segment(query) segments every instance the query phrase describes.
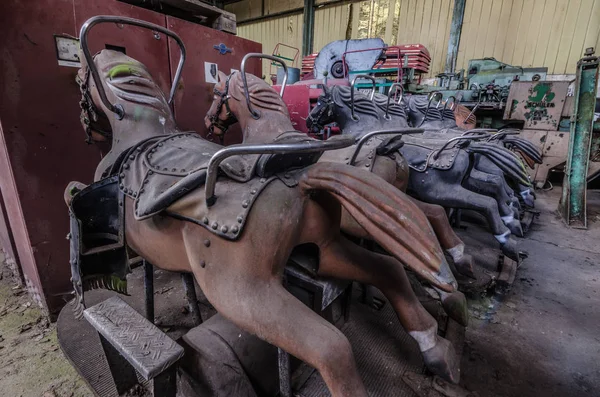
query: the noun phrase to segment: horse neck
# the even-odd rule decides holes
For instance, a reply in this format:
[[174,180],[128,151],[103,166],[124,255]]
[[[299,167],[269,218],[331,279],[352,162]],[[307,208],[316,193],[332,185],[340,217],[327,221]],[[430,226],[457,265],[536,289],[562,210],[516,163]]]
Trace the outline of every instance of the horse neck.
[[359,138],[372,131],[379,129],[381,126],[381,121],[377,118],[368,115],[357,113],[359,120],[353,120],[351,116],[351,109],[346,107],[338,107],[336,121],[341,130],[343,135],[349,135],[355,138]]
[[294,131],[296,130],[292,124],[288,116],[280,112],[270,110],[260,109],[260,118],[256,119],[252,118],[249,114],[245,117],[238,117],[243,133],[243,143],[267,143],[271,142],[280,135],[285,132]]
[[95,181],[101,179],[105,171],[115,163],[123,152],[141,142],[151,138],[178,132],[171,114],[163,114],[155,109],[150,109],[137,105],[133,107],[125,106],[125,115],[122,120],[118,120],[112,116],[110,123],[112,132],[112,144],[109,152],[103,157],[96,170]]

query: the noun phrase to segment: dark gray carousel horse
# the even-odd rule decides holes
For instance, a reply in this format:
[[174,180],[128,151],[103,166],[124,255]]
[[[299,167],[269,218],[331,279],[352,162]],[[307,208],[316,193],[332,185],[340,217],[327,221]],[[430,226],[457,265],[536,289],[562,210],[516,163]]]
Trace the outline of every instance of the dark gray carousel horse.
[[[462,148],[459,141],[453,142],[440,152],[439,158],[433,159],[435,148],[415,144],[407,145],[402,142],[415,137],[404,135],[401,140],[396,140],[396,150],[407,159],[412,169],[409,175],[408,189],[412,195],[422,201],[449,207],[475,210],[485,216],[494,235],[500,244],[502,251],[512,259],[518,260],[517,242],[511,236],[511,231],[504,222],[499,212],[498,202],[492,198],[467,189],[464,185],[468,183],[477,183],[467,180],[472,179],[471,173],[473,166],[470,156],[483,151],[476,145]],[[344,134],[359,138],[374,130],[386,129],[386,124],[390,121],[381,116],[376,105],[362,93],[353,93],[349,87],[335,86],[326,88],[307,119],[308,128],[315,127],[319,128],[329,123],[336,122]],[[518,233],[521,228],[519,222],[514,219],[513,212],[509,208],[506,221]],[[395,128],[401,128],[403,124],[395,124]],[[407,125],[405,117],[403,125]],[[441,144],[447,144],[445,139]],[[482,185],[487,185],[483,180]]]
[[[518,201],[504,178],[505,171],[503,169],[513,170],[517,164],[516,157],[511,158],[512,154],[504,149],[491,148],[489,144],[480,145],[480,143],[470,142],[475,152],[472,157],[473,165],[468,178],[463,181],[463,186],[470,190],[490,197],[496,200],[502,220],[517,237],[523,235],[518,208],[512,205],[518,206]],[[376,93],[374,100],[382,119],[382,123],[387,126],[407,124],[407,118],[402,104],[390,103],[389,98]],[[403,141],[408,145],[425,145],[432,148],[440,149],[447,145],[449,138],[460,139],[464,133],[456,134],[450,132],[440,133],[435,129],[426,128],[425,133],[420,136],[408,137]],[[478,130],[472,130],[468,138],[475,138],[481,136]],[[502,169],[498,167],[497,163],[502,164]],[[483,134],[482,140],[488,135]],[[462,144],[469,144],[467,140]],[[478,164],[485,165],[478,168]],[[522,173],[521,178],[526,176]],[[494,157],[494,161],[489,159]]]
[[[431,131],[448,138],[452,138],[464,135],[468,133],[457,126],[453,109],[454,103],[448,107],[448,103],[455,98],[450,97],[442,107],[438,101],[433,107],[434,94],[429,99],[423,95],[413,95],[403,100],[410,125],[414,126],[418,125],[426,130]],[[527,140],[517,136],[519,130],[506,130],[478,129],[477,132],[486,132],[490,135],[484,135],[486,141],[514,151],[520,154],[528,165],[533,168],[534,164],[542,162],[541,154],[535,146]],[[517,192],[525,205],[530,208],[534,207],[534,197],[532,185],[528,179],[526,184],[509,176],[508,181],[511,188],[506,190],[509,196]],[[488,173],[501,176],[491,162],[485,157],[477,157],[475,161],[475,169]],[[507,160],[512,163],[514,159]]]

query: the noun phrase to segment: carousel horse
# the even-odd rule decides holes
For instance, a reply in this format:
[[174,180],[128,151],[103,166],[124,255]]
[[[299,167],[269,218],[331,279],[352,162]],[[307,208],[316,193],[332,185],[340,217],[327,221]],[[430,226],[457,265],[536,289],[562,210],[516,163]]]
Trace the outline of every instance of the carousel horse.
[[[469,177],[463,181],[463,186],[469,190],[492,198],[496,200],[499,212],[505,225],[517,236],[522,237],[523,233],[520,222],[519,203],[504,177],[503,171],[499,168],[485,155],[474,153],[473,158],[473,165],[469,173]],[[468,134],[468,138],[478,138],[485,139],[488,135],[478,130],[473,130],[456,134],[443,129],[444,133],[440,133],[438,129],[441,125],[438,120],[434,120],[438,125],[426,124],[425,133],[417,137],[405,137],[404,142],[408,145],[421,145],[440,148],[447,144],[448,139],[458,139]],[[374,99],[382,124],[388,128],[395,125],[402,126],[408,125],[407,115],[403,106],[402,98],[396,103],[391,102],[389,96],[375,94]],[[503,161],[501,156],[512,155],[502,148],[500,151],[491,151],[497,161]],[[516,158],[512,158],[512,165],[516,164]],[[487,148],[479,148],[483,150],[490,150]],[[511,167],[509,162],[505,167]],[[408,146],[403,150],[409,150]]]
[[[243,142],[262,143],[271,141],[278,136],[294,129],[290,120],[287,107],[279,95],[266,83],[261,79],[246,72],[248,91],[252,93],[252,107],[260,107],[261,114],[269,115],[258,119],[248,116],[248,110],[244,103],[244,90],[242,74],[234,71],[229,77],[219,71],[219,79],[214,88],[215,95],[212,105],[205,118],[206,127],[214,136],[223,137],[232,124],[240,122],[243,133]],[[445,211],[439,206],[428,204],[409,198],[415,205],[421,209],[429,221],[442,247],[452,258],[456,268],[460,273],[469,277],[474,277],[472,257],[464,253],[465,245],[454,232],[449,224]],[[406,185],[406,164],[400,156],[379,156],[374,152],[382,142],[379,138],[374,138],[374,145],[365,144],[357,157],[356,164],[362,168],[369,170],[395,186]],[[434,297],[438,297],[449,316],[465,326],[469,320],[464,296],[461,292],[447,293],[435,288]],[[347,211],[342,210],[341,227],[342,231],[356,238],[372,240],[371,236],[355,221]],[[333,162],[346,164],[357,148],[355,145],[349,148],[329,151],[320,158],[319,162]]]
[[[126,246],[159,268],[179,272],[192,272],[205,296],[218,312],[241,328],[301,359],[319,371],[333,396],[367,396],[347,339],[339,330],[305,306],[282,286],[283,269],[293,249],[304,244],[315,245],[319,251],[318,275],[358,281],[375,286],[388,298],[402,325],[418,344],[426,365],[432,372],[452,382],[458,382],[459,372],[452,345],[437,334],[437,322],[421,305],[411,288],[403,266],[412,269],[419,277],[445,292],[454,293],[452,276],[442,271],[448,266],[426,218],[405,195],[376,175],[349,165],[315,162],[325,149],[342,147],[352,142],[342,139],[330,143],[313,140],[304,134],[286,133],[264,145],[238,145],[225,148],[205,140],[195,133],[178,132],[168,101],[143,64],[119,52],[104,49],[93,58],[86,49],[85,33],[82,27],[81,41],[85,56],[77,78],[82,92],[82,122],[91,141],[111,142],[110,150],[99,164],[95,178],[118,178],[120,193],[123,197],[123,223]],[[391,256],[376,254],[350,242],[340,234],[340,219],[342,206]],[[270,119],[269,126],[276,126],[284,116],[264,109],[261,118]],[[79,274],[73,273],[78,302],[84,303]],[[248,96],[253,103],[273,106],[253,90]],[[240,116],[240,123],[252,117],[249,113]],[[152,25],[152,29],[168,33],[164,28]]]
[[[419,141],[414,135],[402,135],[403,145],[398,145],[397,152],[406,158],[410,166],[408,189],[414,197],[422,201],[449,207],[475,210],[485,216],[494,236],[500,244],[502,252],[514,260],[519,260],[516,240],[511,237],[511,228],[517,233],[521,230],[520,222],[515,220],[511,210],[503,221],[499,212],[497,200],[470,190],[464,187],[464,181],[470,179],[472,167],[471,155],[483,151],[476,146],[463,148],[458,141],[447,144],[446,139],[441,145],[446,145],[443,151],[427,146],[425,142],[418,144],[406,144],[406,141]],[[359,92],[353,93],[351,87],[335,86],[326,88],[307,119],[307,126],[322,126],[336,121],[343,134],[358,138],[372,131],[385,128],[383,122],[390,121],[381,116],[376,105],[365,95]],[[475,182],[485,187],[491,184],[485,180]],[[396,129],[407,125],[404,119],[404,124],[393,123]],[[435,158],[434,151],[439,152],[439,157]]]
[[[428,131],[432,131],[449,138],[465,135],[465,131],[460,129],[456,123],[455,114],[453,110],[454,102],[451,107],[447,106],[452,97],[447,100],[443,107],[439,107],[441,102],[437,102],[436,106],[431,106],[435,94],[428,99],[425,95],[415,95],[405,98],[403,102],[406,106],[406,110],[409,122],[413,126],[418,125]],[[485,137],[487,142],[496,143],[502,147],[513,150],[520,155],[528,166],[533,169],[534,165],[542,162],[541,153],[532,143],[525,139],[516,136],[518,130],[503,130],[499,131],[486,129],[478,129],[474,131],[496,132]],[[516,178],[508,178],[526,206],[532,208],[534,207],[534,198],[532,186],[529,180],[524,181]],[[480,157],[475,160],[475,168],[490,174],[502,175],[486,157]]]

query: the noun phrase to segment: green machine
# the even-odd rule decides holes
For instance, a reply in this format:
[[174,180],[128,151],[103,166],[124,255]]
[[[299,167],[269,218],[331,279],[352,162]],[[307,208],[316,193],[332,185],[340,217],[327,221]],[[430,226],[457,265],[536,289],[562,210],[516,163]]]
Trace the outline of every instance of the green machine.
[[511,84],[516,81],[534,82],[546,79],[548,68],[544,67],[538,67],[526,68],[510,65],[492,58],[484,58],[482,59],[473,59],[469,61],[467,70],[462,69],[456,73],[441,73],[436,76],[437,80],[435,85],[422,85],[411,83],[407,83],[407,91],[417,94],[438,91],[442,93],[444,100],[453,95],[460,104],[475,110],[503,110],[506,106]]

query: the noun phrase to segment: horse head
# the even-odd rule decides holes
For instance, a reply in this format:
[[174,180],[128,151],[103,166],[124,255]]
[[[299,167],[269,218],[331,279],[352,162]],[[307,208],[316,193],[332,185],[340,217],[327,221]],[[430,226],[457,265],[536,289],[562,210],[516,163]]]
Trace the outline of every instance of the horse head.
[[[263,80],[251,74],[246,73],[250,103],[257,114],[253,114],[250,109],[244,91],[244,86],[240,71],[234,71],[228,76],[221,72],[218,73],[218,80],[213,89],[213,101],[205,117],[205,124],[210,133],[220,137],[224,136],[230,126],[239,121],[244,133],[244,142],[249,142],[248,138],[257,141],[255,134],[261,135],[266,134],[272,135],[278,131],[290,131],[294,129],[291,123],[287,107],[277,92]],[[248,134],[248,127],[258,127],[253,129]],[[259,131],[258,126],[267,127]]]
[[358,137],[381,127],[381,120],[375,104],[364,94],[360,92],[355,92],[353,104],[354,112],[352,112],[352,104],[351,87],[345,86],[338,85],[327,88],[319,98],[320,106],[319,104],[311,111],[307,122],[307,126],[309,120],[312,119],[312,123],[316,123],[320,126],[333,122],[337,123],[345,134],[350,134]]
[[[105,176],[107,170],[113,165],[124,150],[147,138],[172,133],[177,131],[172,111],[164,93],[154,80],[144,64],[120,52],[109,50],[103,50],[92,58],[99,77],[94,79],[93,71],[83,58],[76,80],[80,87],[82,98],[80,103],[81,111],[81,121],[89,143],[111,141],[110,151],[102,160],[98,166],[94,180],[98,180]],[[102,100],[99,84],[101,83],[106,100]]]
[[311,110],[306,120],[306,124],[309,129],[320,129],[326,125],[336,121],[336,113],[335,115],[336,108],[331,93],[331,89],[323,85],[322,88],[323,92],[319,97],[315,106]]
[[[81,121],[89,141],[102,142],[112,138],[115,130],[122,131],[125,126],[131,127],[131,123],[146,120],[154,122],[163,127],[161,133],[168,133],[175,129],[175,123],[171,109],[163,92],[154,80],[144,64],[118,51],[102,50],[93,57],[100,81],[95,81],[92,75],[91,70],[84,57],[76,79],[82,93],[81,108]],[[106,98],[121,113],[115,113],[101,98],[98,88],[98,84],[102,85]]]

